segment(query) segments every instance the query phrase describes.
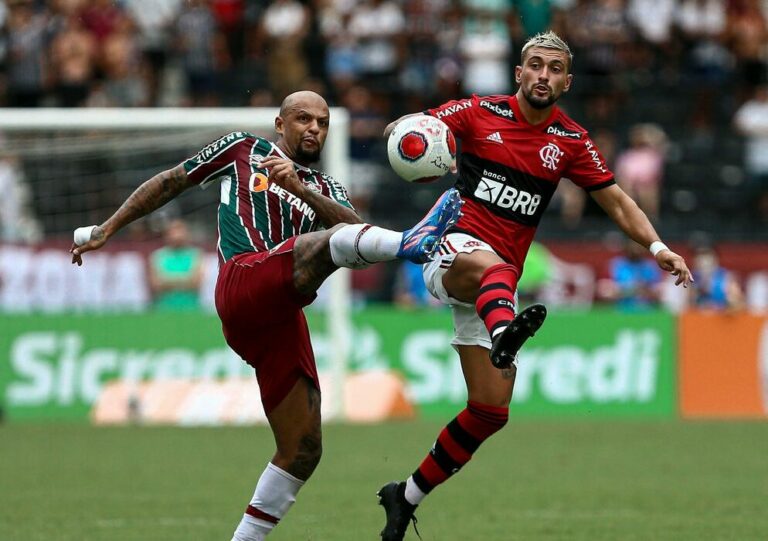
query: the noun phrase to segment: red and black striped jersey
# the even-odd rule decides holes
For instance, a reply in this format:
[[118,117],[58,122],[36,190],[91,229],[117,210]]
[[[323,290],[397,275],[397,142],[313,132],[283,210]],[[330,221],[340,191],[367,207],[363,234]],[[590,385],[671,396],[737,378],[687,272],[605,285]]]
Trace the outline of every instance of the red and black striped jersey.
[[[203,188],[218,180],[220,184],[220,199],[218,211],[218,250],[221,260],[225,261],[237,254],[247,252],[257,252],[269,250],[292,236],[316,230],[322,225],[311,207],[304,201],[276,184],[268,182],[268,171],[260,167],[261,160],[267,156],[275,154],[286,157],[278,147],[269,141],[246,132],[233,132],[215,140],[183,163],[187,175]],[[319,171],[296,164],[297,174],[306,187],[352,209],[345,188],[329,176]]]
[[565,177],[589,192],[614,184],[613,174],[607,167],[603,157],[590,139],[586,130],[572,120],[555,105],[548,120],[536,125],[529,124],[520,111],[516,96],[501,95],[482,97],[473,94],[471,98],[449,102],[425,112],[445,122],[462,144],[456,186],[465,202],[462,216],[454,227],[489,243],[503,259],[517,267],[520,274],[537,226],[561,179]]

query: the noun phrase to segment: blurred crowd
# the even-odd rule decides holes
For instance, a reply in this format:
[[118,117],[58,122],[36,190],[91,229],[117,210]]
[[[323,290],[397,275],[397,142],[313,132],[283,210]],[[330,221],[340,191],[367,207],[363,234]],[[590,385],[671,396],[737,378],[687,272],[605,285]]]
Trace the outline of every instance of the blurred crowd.
[[[574,52],[576,84],[565,104],[590,131],[623,182],[653,219],[659,216],[665,157],[675,145],[665,145],[663,130],[686,127],[685,144],[709,154],[722,130],[717,117],[724,110],[728,118],[728,130],[747,138],[745,192],[760,200],[756,215],[768,222],[768,165],[765,160],[767,114],[752,123],[739,121],[732,131],[730,119],[745,102],[767,109],[768,3],[761,0],[85,0],[0,0],[0,104],[8,107],[157,106],[276,106],[284,95],[299,88],[311,88],[351,111],[352,158],[359,166],[354,175],[362,192],[380,173],[368,164],[382,159],[380,134],[386,123],[397,116],[473,93],[513,93],[512,77],[523,42],[537,32],[552,28],[568,40]],[[565,188],[557,201],[564,227],[576,228],[584,212],[585,200],[580,192]],[[695,208],[696,195],[684,190],[674,194],[674,205],[683,211]],[[641,101],[668,100],[653,111],[670,111],[678,115],[642,115]],[[676,106],[672,95],[685,91],[685,111]],[[683,144],[680,133],[672,133],[671,142]]]
[[[551,28],[563,35],[574,48],[576,73],[588,77],[590,93],[610,102],[630,85],[648,85],[658,78],[673,84],[685,78],[713,91],[728,78],[736,81],[743,96],[766,81],[767,4],[758,0],[191,0],[4,0],[0,5],[2,96],[5,106],[60,106],[107,105],[120,106],[272,104],[297,87],[317,87],[338,103],[359,99],[358,85],[375,94],[376,111],[389,117],[393,107],[418,108],[418,102],[434,103],[467,93],[493,94],[511,91],[512,73],[522,43],[533,34]],[[612,103],[595,103],[597,117]]]

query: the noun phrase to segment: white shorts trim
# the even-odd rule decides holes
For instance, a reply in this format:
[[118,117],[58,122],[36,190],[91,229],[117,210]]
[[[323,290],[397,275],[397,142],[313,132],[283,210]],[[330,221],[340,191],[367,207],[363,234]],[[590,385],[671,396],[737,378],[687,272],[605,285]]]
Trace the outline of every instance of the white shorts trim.
[[[443,238],[433,260],[423,266],[423,276],[427,288],[433,296],[451,307],[454,324],[454,337],[451,342],[451,346],[468,345],[475,345],[491,349],[491,340],[485,325],[478,315],[474,304],[461,301],[450,296],[443,285],[443,277],[454,261],[457,255],[461,253],[471,253],[477,250],[496,252],[489,244],[470,235],[456,232],[450,233]],[[517,313],[517,292],[515,292],[515,313]]]

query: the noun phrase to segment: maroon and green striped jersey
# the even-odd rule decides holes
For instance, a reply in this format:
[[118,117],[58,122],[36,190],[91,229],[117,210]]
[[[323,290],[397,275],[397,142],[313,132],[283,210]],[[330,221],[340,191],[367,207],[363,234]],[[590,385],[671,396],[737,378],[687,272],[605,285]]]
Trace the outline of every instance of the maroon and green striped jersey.
[[[271,142],[247,132],[232,132],[212,142],[182,164],[190,178],[204,188],[218,180],[220,184],[220,201],[218,211],[218,250],[220,258],[225,261],[237,254],[247,252],[257,252],[269,250],[292,236],[316,230],[322,226],[314,211],[307,203],[276,184],[268,182],[268,172],[260,167],[261,159],[270,155],[286,157],[280,149]],[[296,164],[297,174],[306,187],[327,197],[347,207],[352,208],[346,189],[327,174]]]

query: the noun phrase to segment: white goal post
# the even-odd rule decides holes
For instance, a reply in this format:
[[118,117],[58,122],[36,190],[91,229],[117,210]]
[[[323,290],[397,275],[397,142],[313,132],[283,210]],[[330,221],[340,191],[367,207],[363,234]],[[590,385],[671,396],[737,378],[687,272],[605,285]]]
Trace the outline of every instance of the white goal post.
[[[136,131],[143,133],[164,130],[216,129],[220,135],[237,130],[250,131],[271,138],[274,134],[274,120],[280,110],[273,108],[98,108],[63,109],[40,108],[36,109],[0,109],[0,134],[66,133],[104,130],[113,133]],[[343,395],[351,337],[350,302],[351,297],[349,269],[341,269],[331,276],[327,311],[326,330],[329,340],[329,361],[330,388],[325,389],[324,416],[331,419],[342,419],[344,410]],[[349,185],[349,115],[345,108],[330,109],[331,123],[322,158],[322,169],[344,185]],[[179,163],[186,156],[178,156]],[[137,184],[144,179],[136,178]]]

